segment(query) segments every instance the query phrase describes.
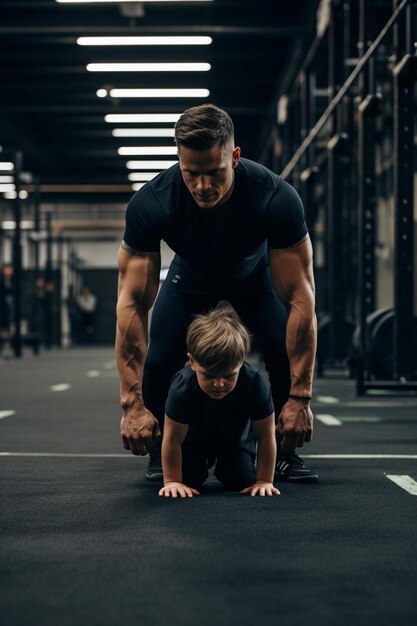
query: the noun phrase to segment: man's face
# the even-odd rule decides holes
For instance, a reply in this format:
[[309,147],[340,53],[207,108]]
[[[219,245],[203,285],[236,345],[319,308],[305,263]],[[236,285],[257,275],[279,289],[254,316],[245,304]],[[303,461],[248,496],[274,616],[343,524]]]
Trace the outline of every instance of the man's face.
[[231,392],[235,388],[238,378],[241,365],[227,372],[217,372],[215,373],[206,371],[198,362],[193,359],[191,355],[187,355],[192,369],[196,374],[197,381],[203,392],[213,399],[219,400],[222,399]]
[[209,209],[222,204],[229,198],[233,190],[234,176],[234,170],[238,164],[240,157],[240,147],[235,148],[232,141],[225,146],[218,144],[208,149],[199,151],[181,145],[178,150],[180,167],[184,182],[199,207],[205,209]]

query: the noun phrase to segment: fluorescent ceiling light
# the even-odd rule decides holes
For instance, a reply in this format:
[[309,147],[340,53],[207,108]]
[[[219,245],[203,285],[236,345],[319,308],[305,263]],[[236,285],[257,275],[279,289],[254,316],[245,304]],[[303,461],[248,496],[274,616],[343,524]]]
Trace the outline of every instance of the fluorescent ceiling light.
[[204,98],[209,96],[210,92],[206,89],[110,89],[110,96],[116,98]]
[[[56,0],[56,2],[64,4],[87,3],[119,3],[126,2],[130,3],[132,2],[136,2],[139,0]],[[214,0],[141,0],[141,2],[173,2],[180,1],[185,2],[189,1],[196,2],[210,2]]]
[[178,161],[170,160],[172,161],[128,161],[125,166],[129,169],[142,170],[140,169],[147,170],[164,170],[178,163]]
[[175,113],[173,114],[109,114],[105,115],[105,121],[109,123],[174,123],[178,120],[181,115],[180,113]]
[[0,184],[9,183],[14,183],[14,177],[12,176],[0,176]]
[[[7,192],[3,194],[5,199],[9,199],[11,200],[16,199],[17,195],[16,191],[14,190],[12,191],[7,191]],[[28,192],[25,190],[21,190],[19,193],[19,198],[22,199],[26,199],[28,196]]]
[[[5,230],[14,230],[16,227],[16,222],[12,220],[6,220],[1,223],[1,227]],[[34,227],[34,222],[31,220],[22,220],[21,222],[20,220],[20,225],[21,229],[33,229]],[[19,193],[23,193],[23,190],[22,192]]]
[[203,72],[211,70],[211,65],[208,63],[199,62],[201,63],[89,63],[86,67],[87,71],[94,72],[194,72]]
[[143,156],[160,156],[177,155],[177,146],[164,146],[158,147],[153,146],[151,147],[120,147],[118,150],[118,154],[122,156],[130,156],[134,155]]
[[137,191],[143,187],[146,183],[144,182],[140,183],[136,183],[132,185],[132,189],[133,191]]
[[0,184],[0,192],[5,192],[14,191],[15,189],[15,185],[13,184]]
[[101,98],[103,98],[107,96],[108,94],[107,90],[105,89],[98,89],[96,93],[97,96]]
[[112,135],[116,137],[174,137],[174,128],[117,128],[112,130]]
[[76,44],[83,46],[102,46],[123,45],[132,46],[177,45],[210,45],[212,42],[212,38],[208,36],[102,36],[98,37],[79,37]]
[[[118,3],[125,2],[137,2],[138,0],[54,0],[60,4],[93,4],[93,3],[97,4],[100,2],[111,2],[115,3],[120,2]],[[213,2],[213,0],[140,0],[142,2]]]
[[0,171],[12,171],[14,168],[14,166],[12,162],[0,162]]
[[155,172],[149,171],[151,172],[133,172],[128,174],[128,177],[129,181],[138,182],[144,182],[149,181],[156,177],[160,172]]

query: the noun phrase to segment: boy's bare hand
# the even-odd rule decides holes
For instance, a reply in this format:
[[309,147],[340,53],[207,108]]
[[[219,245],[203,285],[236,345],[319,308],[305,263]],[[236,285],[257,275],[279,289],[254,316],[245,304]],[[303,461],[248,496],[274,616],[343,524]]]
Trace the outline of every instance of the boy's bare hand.
[[130,450],[132,454],[144,456],[150,452],[153,444],[154,440],[161,437],[158,422],[151,412],[144,407],[140,408],[133,407],[125,412],[121,420],[120,428],[123,446],[126,450]]
[[261,481],[256,481],[255,484],[242,490],[240,493],[243,494],[250,494],[252,496],[260,495],[258,496],[266,496],[281,495],[279,490],[273,485],[273,483]]
[[176,498],[179,496],[182,498],[192,497],[195,495],[199,495],[199,492],[197,490],[179,482],[172,482],[166,484],[159,492],[159,496],[162,496]]

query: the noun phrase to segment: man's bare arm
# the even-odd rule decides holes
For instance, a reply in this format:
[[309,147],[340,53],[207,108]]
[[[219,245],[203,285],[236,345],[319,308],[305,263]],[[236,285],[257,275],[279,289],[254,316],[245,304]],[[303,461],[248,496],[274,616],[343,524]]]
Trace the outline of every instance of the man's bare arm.
[[119,281],[117,311],[116,344],[115,353],[120,379],[120,389],[121,405],[124,411],[121,427],[121,431],[124,447],[131,450],[134,454],[147,454],[152,444],[152,438],[159,434],[156,420],[144,405],[142,393],[142,383],[144,363],[147,351],[148,327],[148,312],[156,297],[159,283],[160,253],[146,253],[142,254],[132,253],[121,247],[118,255],[119,273]]
[[288,309],[288,317],[286,335],[286,346],[290,364],[291,386],[290,395],[296,397],[288,400],[278,419],[278,428],[284,435],[283,447],[289,448],[303,445],[304,441],[311,441],[313,419],[308,400],[312,395],[312,385],[317,342],[317,322],[315,312],[315,291],[312,258],[312,247],[309,237],[294,247],[283,249],[271,249],[270,254],[270,264],[272,281],[279,299]]
[[314,365],[316,350],[316,343],[317,325],[315,311],[315,291],[312,261],[312,249],[310,239],[306,239],[294,247],[283,249],[271,249],[270,254],[270,262],[271,274],[274,287],[280,300],[288,309],[288,317],[286,337],[286,344],[291,370],[291,395],[311,397]]

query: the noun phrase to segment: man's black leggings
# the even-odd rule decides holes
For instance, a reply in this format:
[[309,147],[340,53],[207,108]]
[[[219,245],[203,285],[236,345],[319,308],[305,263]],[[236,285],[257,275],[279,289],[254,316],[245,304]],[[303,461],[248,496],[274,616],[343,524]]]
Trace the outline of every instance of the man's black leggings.
[[214,308],[220,300],[228,300],[235,309],[245,325],[256,339],[258,347],[262,354],[271,385],[276,417],[287,400],[290,387],[290,377],[289,364],[285,344],[285,334],[287,315],[286,309],[278,300],[272,287],[268,267],[264,267],[249,279],[226,287],[207,287],[202,280],[200,284],[192,280],[174,260],[157,298],[151,319],[149,348],[144,370],[143,389],[145,405],[155,416],[163,427],[166,400],[172,377],[186,362],[186,331],[195,314],[205,313]]

